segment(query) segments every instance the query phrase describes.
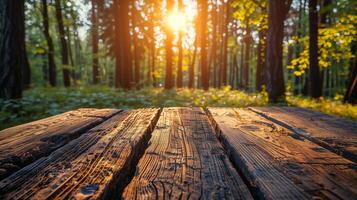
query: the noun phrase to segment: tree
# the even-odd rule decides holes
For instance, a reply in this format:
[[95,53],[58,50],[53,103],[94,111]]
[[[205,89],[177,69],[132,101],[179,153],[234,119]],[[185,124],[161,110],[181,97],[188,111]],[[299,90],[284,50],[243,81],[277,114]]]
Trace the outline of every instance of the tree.
[[[344,102],[346,103],[357,104],[357,58],[355,57],[354,57],[350,59],[350,63],[349,76],[347,88],[344,98]],[[351,50],[353,54],[353,55],[357,55],[357,42],[355,41],[351,46]]]
[[200,28],[201,50],[200,54],[201,54],[200,60],[201,74],[201,85],[204,90],[208,90],[209,86],[209,71],[207,63],[207,51],[206,46],[207,44],[206,31],[207,17],[208,5],[206,0],[199,0],[200,16]]
[[1,37],[0,46],[0,98],[4,98],[6,99],[10,98],[14,99],[22,97],[23,81],[23,69],[28,67],[28,63],[26,54],[25,39],[25,28],[24,24],[25,20],[24,9],[24,1],[3,0],[2,3],[2,12],[3,20]]
[[318,19],[317,4],[317,0],[310,0],[309,3],[309,33],[310,37],[309,42],[309,65],[310,63],[309,72],[309,95],[314,98],[319,98],[322,94],[322,85],[320,77],[320,72],[318,60]]
[[116,56],[116,87],[122,86],[125,89],[131,89],[132,73],[132,63],[131,44],[131,40],[129,24],[129,8],[130,0],[119,1],[115,1],[114,7],[119,12],[115,12],[116,16],[115,19],[116,21],[115,26],[116,38],[118,38],[115,44],[117,49]]
[[43,33],[46,39],[47,44],[47,48],[48,70],[48,75],[49,84],[54,87],[57,83],[56,78],[56,66],[54,58],[54,47],[52,38],[49,32],[49,22],[48,11],[47,0],[42,0],[42,7],[43,29]]
[[282,58],[282,47],[284,32],[284,21],[289,10],[292,0],[283,0],[279,1],[273,0],[269,0],[268,11],[268,27],[266,43],[266,55],[265,60],[267,72],[266,77],[267,90],[269,97],[269,102],[277,102],[283,99],[285,95],[285,89],[283,73]]
[[[182,42],[183,34],[182,30],[179,30],[178,43],[178,45],[177,43],[179,53],[178,58],[177,73],[176,86],[177,88],[181,88],[183,85],[183,74],[182,70],[183,58],[183,51]],[[181,12],[183,11],[183,5],[182,0],[178,0],[178,5],[180,13]]]
[[221,23],[222,29],[222,43],[221,62],[220,76],[221,78],[219,84],[219,86],[223,85],[223,86],[227,85],[227,73],[228,65],[227,61],[228,57],[228,26],[230,14],[229,10],[230,6],[230,1],[227,1],[222,7],[222,25]]
[[[165,81],[165,89],[172,89],[174,86],[173,76],[173,72],[172,65],[173,65],[172,60],[173,53],[172,48],[172,41],[174,36],[173,35],[171,31],[167,27],[166,29],[166,37],[165,44],[166,56]],[[166,10],[167,16],[173,11],[174,0],[167,0],[167,12]]]
[[134,79],[136,87],[138,90],[141,86],[140,79],[141,72],[141,68],[140,64],[141,60],[141,52],[142,50],[139,38],[138,37],[139,28],[138,23],[139,25],[140,14],[136,7],[134,2],[132,2],[132,27],[133,34],[134,52]]
[[98,21],[97,17],[98,9],[97,1],[95,0],[91,0],[92,7],[91,11],[92,31],[92,78],[93,84],[97,84],[98,83],[99,75],[99,69],[98,48]]
[[55,0],[55,4],[56,16],[59,34],[61,50],[62,65],[63,77],[64,85],[65,87],[69,87],[70,85],[70,77],[69,62],[68,49],[68,45],[65,31],[64,26],[62,13],[61,0]]

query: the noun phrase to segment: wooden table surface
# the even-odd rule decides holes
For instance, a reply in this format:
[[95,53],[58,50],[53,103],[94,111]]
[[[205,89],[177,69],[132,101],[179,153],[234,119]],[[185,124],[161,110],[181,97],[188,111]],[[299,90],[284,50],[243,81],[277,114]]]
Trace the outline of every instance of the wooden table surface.
[[0,199],[167,199],[357,199],[357,122],[331,116],[307,109],[292,107],[217,108],[170,107],[130,110],[106,109],[80,109],[0,131]]

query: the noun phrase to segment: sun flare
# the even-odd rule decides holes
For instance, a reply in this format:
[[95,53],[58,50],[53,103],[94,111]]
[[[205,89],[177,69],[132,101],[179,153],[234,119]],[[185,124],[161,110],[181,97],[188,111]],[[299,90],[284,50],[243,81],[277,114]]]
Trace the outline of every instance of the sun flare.
[[168,26],[172,29],[176,31],[179,30],[183,30],[186,24],[186,18],[184,13],[182,12],[177,11],[170,13],[167,17],[166,22]]

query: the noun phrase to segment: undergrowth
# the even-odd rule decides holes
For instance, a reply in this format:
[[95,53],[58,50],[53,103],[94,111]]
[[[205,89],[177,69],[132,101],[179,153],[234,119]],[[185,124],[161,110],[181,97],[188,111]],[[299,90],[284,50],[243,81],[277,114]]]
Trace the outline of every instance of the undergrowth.
[[[207,107],[207,106],[224,107],[268,106],[267,94],[263,93],[252,93],[248,94],[242,91],[232,90],[228,87],[220,89],[211,89],[208,91],[197,89],[188,89],[166,90],[159,88],[146,88],[139,90],[124,91],[102,86],[85,86],[87,87],[65,88],[36,88],[29,90],[24,93],[24,97],[20,100],[0,100],[0,130],[9,127],[43,118],[74,109],[91,107],[92,108],[115,108],[128,109],[152,107],[194,106]],[[348,118],[357,119],[357,107],[347,104],[343,104],[338,100],[320,99],[318,101],[301,97],[297,97],[287,96],[287,104],[302,107],[315,109],[325,113],[337,115]]]

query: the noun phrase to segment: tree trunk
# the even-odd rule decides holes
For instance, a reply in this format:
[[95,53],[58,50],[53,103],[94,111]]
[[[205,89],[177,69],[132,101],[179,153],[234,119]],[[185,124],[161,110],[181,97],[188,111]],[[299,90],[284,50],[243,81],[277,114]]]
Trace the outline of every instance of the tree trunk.
[[[350,59],[350,61],[349,78],[346,92],[344,98],[344,102],[346,103],[357,104],[357,58],[355,57],[354,57]],[[353,55],[357,55],[357,42],[353,42],[351,49]]]
[[115,8],[120,10],[117,12],[116,21],[116,27],[115,27],[118,39],[117,44],[116,65],[116,76],[117,74],[116,80],[119,81],[116,85],[118,87],[122,87],[125,89],[131,89],[132,73],[132,66],[131,43],[131,39],[129,25],[129,0],[120,1],[118,6]]
[[[165,89],[172,89],[174,86],[173,75],[173,71],[172,67],[173,63],[172,58],[173,57],[172,42],[174,38],[172,31],[167,28],[166,29],[166,38],[165,43],[166,57],[165,84]],[[174,4],[174,1],[172,0],[167,0],[167,15],[168,15],[172,12]]]
[[283,73],[282,58],[282,47],[284,32],[284,21],[291,4],[291,0],[284,0],[279,1],[273,0],[269,0],[268,17],[268,27],[266,45],[267,43],[265,60],[266,66],[266,76],[267,90],[270,102],[277,102],[283,100],[285,95],[285,90]]
[[141,47],[139,43],[139,40],[137,31],[134,29],[138,26],[139,14],[136,8],[135,7],[134,0],[132,3],[132,10],[133,10],[132,14],[132,18],[133,30],[132,28],[133,34],[134,52],[134,78],[136,89],[140,89],[141,87],[140,74],[141,74],[140,70],[141,52]]
[[243,84],[243,88],[244,90],[248,90],[249,88],[249,68],[250,60],[251,42],[252,40],[251,35],[251,31],[248,23],[246,23],[246,33],[244,38],[244,42],[245,50],[244,57],[243,74],[243,80],[244,78]]
[[61,1],[62,0],[55,0],[55,4],[56,16],[58,25],[58,29],[60,37],[61,54],[62,58],[62,59],[63,79],[65,88],[70,86],[70,75],[69,64],[68,49],[66,37],[63,20],[62,14]]
[[[183,74],[182,70],[183,60],[183,51],[182,44],[183,30],[179,30],[178,42],[177,47],[178,45],[178,57],[177,72],[176,83],[176,87],[179,88],[183,87]],[[180,12],[183,12],[183,5],[182,0],[178,0],[178,7]]]
[[200,30],[201,48],[200,57],[201,77],[201,86],[204,90],[208,90],[209,86],[209,71],[207,63],[207,38],[206,34],[207,18],[208,5],[206,0],[200,0],[199,2],[200,16]]
[[221,63],[222,61],[221,76],[222,77],[221,82],[222,86],[226,86],[227,84],[227,72],[228,66],[227,62],[228,58],[228,31],[229,15],[229,11],[230,3],[228,0],[225,4],[225,10],[224,8],[225,13],[223,22],[222,27],[223,27],[222,38],[223,42],[222,47],[223,48],[222,50]]
[[194,44],[194,48],[192,62],[190,63],[189,70],[189,79],[188,86],[189,88],[193,88],[194,86],[194,76],[195,72],[194,71],[196,59],[197,50],[198,46],[198,42],[197,39],[198,41],[197,30],[198,30],[196,27],[196,34]]
[[213,84],[211,82],[211,86],[212,84],[215,88],[217,85],[217,78],[216,74],[217,70],[216,58],[217,52],[216,54],[217,42],[217,10],[216,3],[214,2],[212,2],[212,7],[210,15],[211,16],[212,24],[212,44],[210,53],[209,64],[208,68],[211,69],[212,72]]
[[262,91],[262,86],[265,85],[265,59],[264,61],[265,48],[266,30],[260,30],[258,33],[259,40],[257,50],[257,60],[256,79],[256,91]]
[[97,21],[98,6],[96,0],[91,0],[92,8],[91,12],[92,16],[91,15],[92,27],[92,78],[93,84],[98,84],[99,80],[99,71],[98,48],[98,19]]
[[3,14],[2,12],[3,21],[0,45],[0,98],[9,99],[14,99],[22,97],[22,90],[24,85],[23,72],[24,68],[28,67],[28,63],[26,54],[25,39],[25,30],[24,1],[3,0],[2,2]]
[[322,86],[318,61],[318,19],[317,4],[317,0],[310,0],[309,3],[309,33],[310,37],[309,44],[309,65],[310,63],[309,70],[309,95],[314,98],[319,98],[322,94]]

